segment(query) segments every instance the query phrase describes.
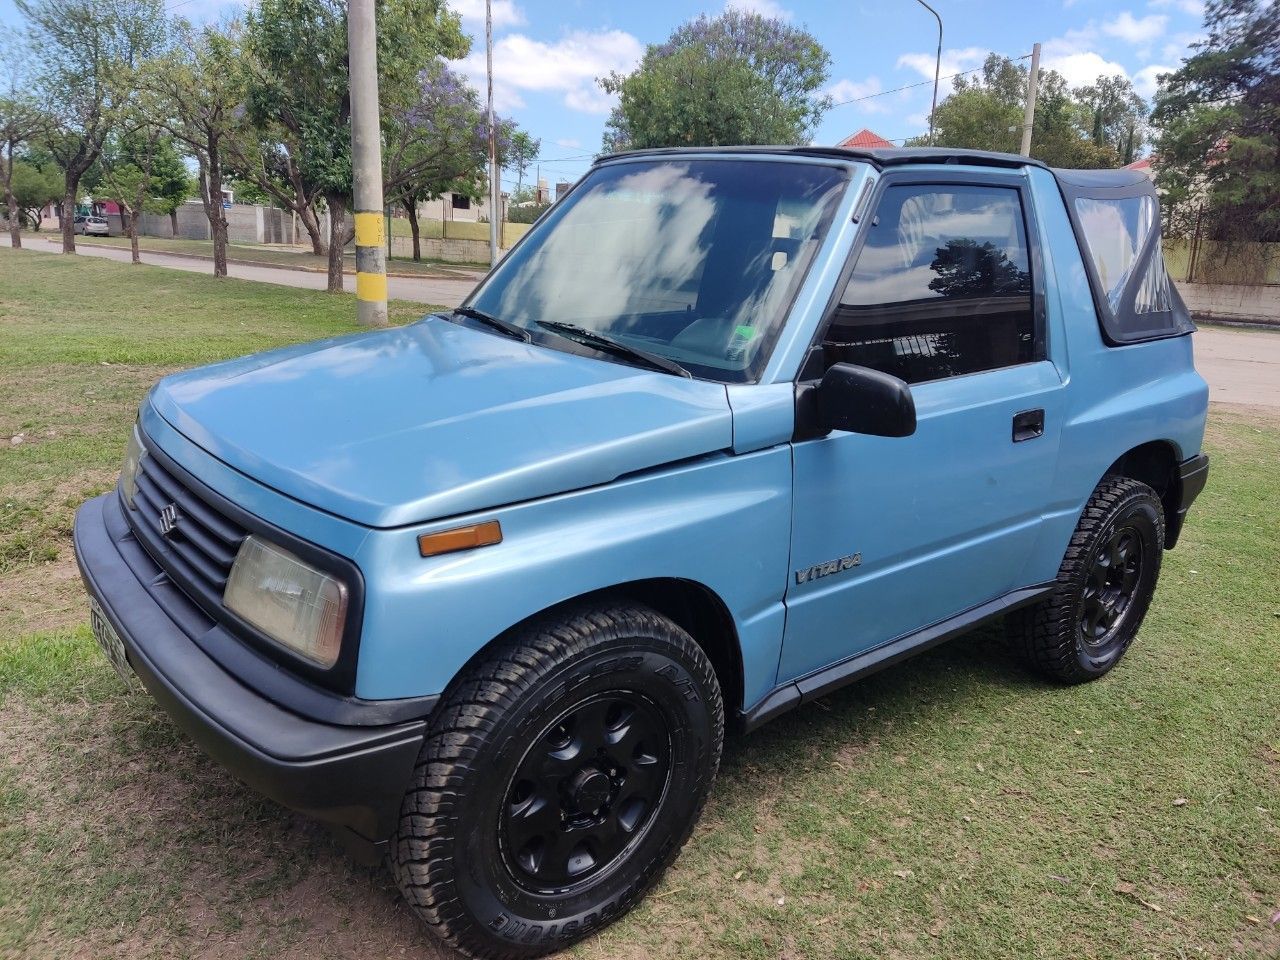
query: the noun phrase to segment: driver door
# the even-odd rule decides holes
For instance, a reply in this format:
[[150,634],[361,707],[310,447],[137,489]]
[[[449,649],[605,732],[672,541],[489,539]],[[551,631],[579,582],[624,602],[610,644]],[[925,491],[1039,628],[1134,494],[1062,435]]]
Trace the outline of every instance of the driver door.
[[971,179],[960,173],[939,181],[920,174],[888,174],[880,184],[875,216],[853,253],[844,288],[804,373],[815,380],[832,363],[848,362],[890,373],[912,385],[918,429],[906,438],[886,438],[839,432],[793,444],[794,483],[792,565],[779,683],[796,679],[962,613],[1018,588],[1036,538],[1056,462],[1064,385],[1056,367],[1045,356],[1043,295],[1029,195],[1020,175],[995,172]]

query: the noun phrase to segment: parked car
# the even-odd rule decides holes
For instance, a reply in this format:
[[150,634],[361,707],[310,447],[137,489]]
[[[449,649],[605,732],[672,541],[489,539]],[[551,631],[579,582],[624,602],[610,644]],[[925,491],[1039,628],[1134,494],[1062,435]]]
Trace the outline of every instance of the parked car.
[[109,223],[104,217],[80,215],[74,218],[73,223],[74,232],[79,235],[111,236]]
[[87,502],[76,515],[75,542],[99,643],[210,755],[275,800],[331,824],[360,857],[386,860],[407,900],[449,944],[479,957],[527,957],[563,947],[620,917],[651,887],[690,835],[716,775],[726,725],[742,731],[997,617],[1030,666],[1058,684],[1094,680],[1115,668],[1139,631],[1162,566],[1208,473],[1202,444],[1208,389],[1194,368],[1189,316],[1162,262],[1156,193],[1141,173],[1054,171],[1022,157],[959,151],[741,148],[645,151],[603,158],[489,274],[462,307],[398,328],[295,346],[165,377],[141,405],[117,490]]

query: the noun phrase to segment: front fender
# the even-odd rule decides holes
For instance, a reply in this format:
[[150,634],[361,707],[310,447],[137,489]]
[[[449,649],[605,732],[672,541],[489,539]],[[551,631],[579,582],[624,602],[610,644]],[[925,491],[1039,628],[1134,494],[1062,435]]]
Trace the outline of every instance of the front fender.
[[[355,694],[366,699],[387,699],[439,693],[476,652],[512,626],[558,603],[615,585],[648,578],[679,578],[703,585],[718,596],[735,621],[741,647],[745,703],[752,703],[774,685],[781,642],[790,535],[791,471],[789,448],[781,446],[742,456],[721,454],[639,474],[605,485],[413,527],[370,532],[356,560],[365,575],[367,595]],[[422,534],[493,519],[500,521],[504,539],[497,545],[429,558],[420,557],[416,539]]]

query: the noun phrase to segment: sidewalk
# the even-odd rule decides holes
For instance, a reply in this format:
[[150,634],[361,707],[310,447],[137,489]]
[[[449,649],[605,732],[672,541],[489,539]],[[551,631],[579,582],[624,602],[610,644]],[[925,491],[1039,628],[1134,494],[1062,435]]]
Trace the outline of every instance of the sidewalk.
[[[390,298],[452,308],[463,301],[476,284],[476,274],[463,271],[449,271],[463,275],[446,277],[396,274],[388,278],[388,294]],[[228,275],[235,278],[298,288],[324,290],[327,284],[326,272],[293,265],[250,261],[244,262],[229,259]],[[143,249],[141,253],[143,264],[200,273],[212,273],[211,258],[197,254],[161,253]],[[128,245],[121,247],[77,238],[77,255],[101,257],[127,263],[131,260]],[[60,255],[60,248],[51,245],[48,235],[24,235],[24,248],[43,254]],[[344,289],[354,293],[354,272],[344,274]],[[10,246],[8,233],[0,234],[0,245]],[[52,238],[52,244],[60,243],[60,239]]]

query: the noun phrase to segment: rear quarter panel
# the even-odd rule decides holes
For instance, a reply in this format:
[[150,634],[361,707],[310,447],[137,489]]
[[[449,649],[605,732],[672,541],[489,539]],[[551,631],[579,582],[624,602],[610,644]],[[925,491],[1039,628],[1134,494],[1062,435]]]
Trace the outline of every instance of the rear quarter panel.
[[1034,168],[1030,173],[1045,254],[1050,314],[1050,353],[1067,380],[1066,405],[1055,481],[1040,539],[1023,580],[1029,583],[1052,580],[1086,501],[1107,469],[1126,452],[1151,440],[1170,443],[1178,460],[1189,458],[1201,451],[1207,411],[1208,387],[1194,367],[1192,335],[1118,347],[1107,346],[1102,337],[1081,253],[1052,173]]

